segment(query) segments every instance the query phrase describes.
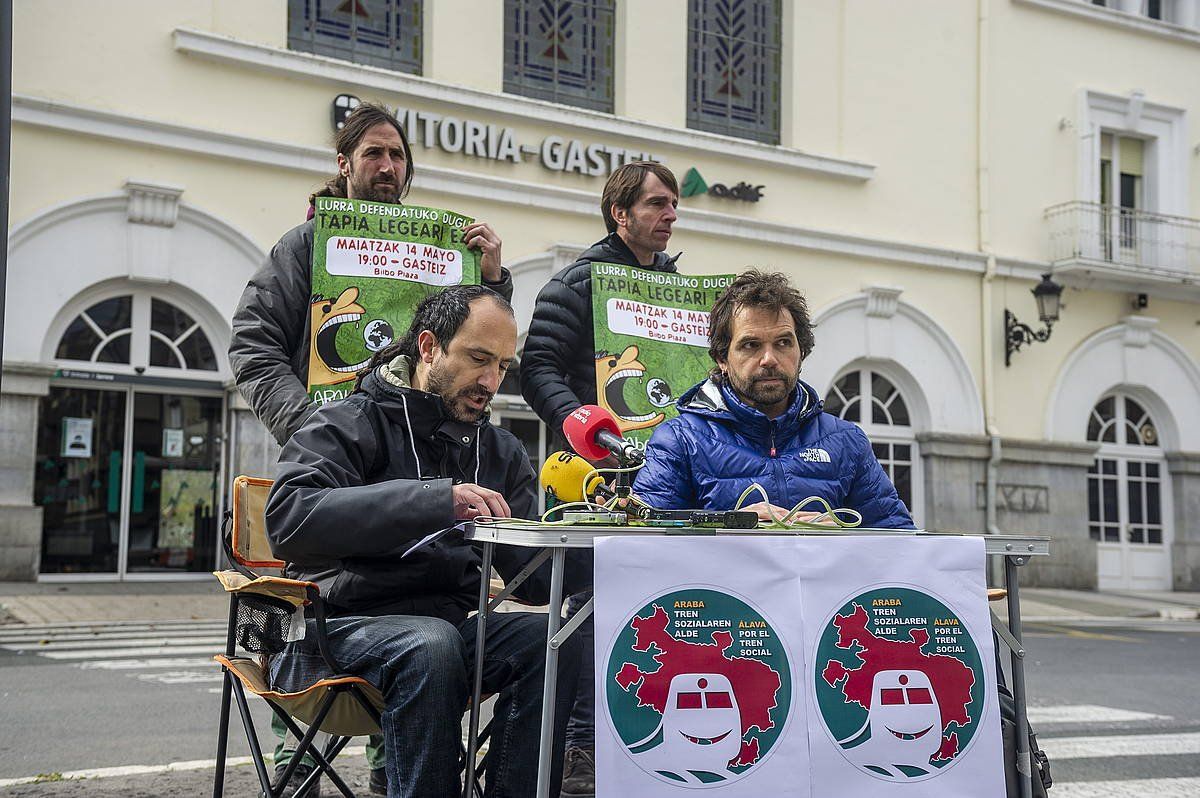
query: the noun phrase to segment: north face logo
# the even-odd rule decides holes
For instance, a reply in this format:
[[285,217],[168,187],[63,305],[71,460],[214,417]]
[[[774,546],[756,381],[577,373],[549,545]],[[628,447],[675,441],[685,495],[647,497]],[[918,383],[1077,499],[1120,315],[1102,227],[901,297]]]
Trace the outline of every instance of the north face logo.
[[828,452],[821,448],[809,448],[800,452],[800,458],[807,462],[830,463],[831,458]]

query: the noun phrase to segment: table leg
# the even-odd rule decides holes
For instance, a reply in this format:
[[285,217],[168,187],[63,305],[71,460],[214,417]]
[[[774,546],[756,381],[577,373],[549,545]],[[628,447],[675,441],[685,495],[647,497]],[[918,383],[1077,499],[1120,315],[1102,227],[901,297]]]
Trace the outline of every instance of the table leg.
[[471,798],[476,780],[476,760],[478,744],[478,733],[482,687],[482,673],[486,635],[486,623],[488,612],[489,588],[494,546],[493,542],[482,542],[481,578],[477,619],[475,660],[473,670],[473,683],[470,710],[463,798]]
[[1025,563],[1024,559],[1006,556],[1004,560],[1005,566],[1005,586],[1007,590],[1008,622],[1009,630],[1020,646],[1011,652],[1012,674],[1012,687],[1016,713],[1016,753],[1019,790],[1022,798],[1032,798],[1032,766],[1029,745],[1024,666],[1024,654],[1021,624],[1017,568]]
[[546,649],[546,661],[544,678],[537,786],[536,798],[550,798],[550,759],[553,745],[558,661],[558,647],[551,643],[559,629],[563,598],[563,573],[565,564],[566,548],[561,547],[553,549]]

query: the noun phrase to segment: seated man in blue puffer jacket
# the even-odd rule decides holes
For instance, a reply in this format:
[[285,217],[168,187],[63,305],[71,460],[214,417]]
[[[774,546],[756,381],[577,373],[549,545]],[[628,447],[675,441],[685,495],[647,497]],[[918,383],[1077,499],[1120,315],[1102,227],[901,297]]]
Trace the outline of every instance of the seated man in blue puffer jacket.
[[[822,400],[812,387],[799,380],[801,364],[813,348],[814,338],[804,297],[780,274],[752,270],[741,274],[712,307],[710,322],[710,355],[716,364],[709,378],[684,393],[677,404],[681,415],[660,425],[646,447],[646,466],[638,473],[632,489],[641,499],[658,508],[732,509],[745,488],[757,481],[767,492],[778,518],[800,500],[816,494],[836,508],[852,508],[862,515],[862,527],[913,528],[912,519],[873,452],[869,440],[857,425],[822,412]],[[765,501],[747,506],[766,520],[772,510]]]

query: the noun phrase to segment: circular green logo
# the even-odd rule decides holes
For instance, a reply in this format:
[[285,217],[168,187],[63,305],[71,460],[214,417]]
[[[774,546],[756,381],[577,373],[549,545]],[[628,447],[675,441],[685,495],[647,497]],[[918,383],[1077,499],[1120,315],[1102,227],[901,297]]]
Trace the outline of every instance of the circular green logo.
[[924,590],[894,585],[874,587],[851,598],[827,620],[819,639],[814,679],[816,703],[828,734],[847,760],[863,771],[883,780],[907,781],[931,778],[953,764],[972,744],[985,708],[986,676],[976,642],[957,614],[947,604]]
[[623,623],[608,650],[605,695],[612,727],[628,756],[643,770],[668,783],[704,788],[729,783],[748,774],[769,755],[784,730],[792,706],[791,671],[784,642],[763,614],[742,599],[722,590],[692,587],[673,590],[647,602]]

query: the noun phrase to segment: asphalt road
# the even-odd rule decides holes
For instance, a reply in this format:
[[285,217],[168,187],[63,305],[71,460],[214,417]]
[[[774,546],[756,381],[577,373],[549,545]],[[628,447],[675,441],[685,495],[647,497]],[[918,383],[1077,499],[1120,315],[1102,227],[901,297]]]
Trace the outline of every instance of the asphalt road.
[[[36,630],[0,626],[0,796],[194,796],[210,794],[221,676],[208,656],[221,645],[221,623],[192,622],[176,624],[136,624]],[[1200,622],[1130,622],[1117,626],[1026,626],[1027,676],[1032,722],[1051,758],[1056,783],[1051,798],[1121,795],[1153,795],[1157,798],[1200,795],[1200,665]],[[257,795],[251,766],[230,768],[228,796]],[[365,785],[366,763],[360,754],[345,763],[353,787]],[[235,722],[229,756],[245,757],[249,749]],[[89,769],[106,769],[93,778],[60,780],[62,775]],[[252,702],[261,729],[267,730],[266,706]],[[169,763],[186,763],[166,772]],[[41,774],[40,783],[24,783]]]
[[1200,642],[1200,622],[1130,621],[1119,626],[1071,626],[1033,625],[1026,627],[1027,675],[1031,721],[1051,759],[1056,785],[1051,796],[1153,795],[1157,798],[1192,798],[1200,794]]

